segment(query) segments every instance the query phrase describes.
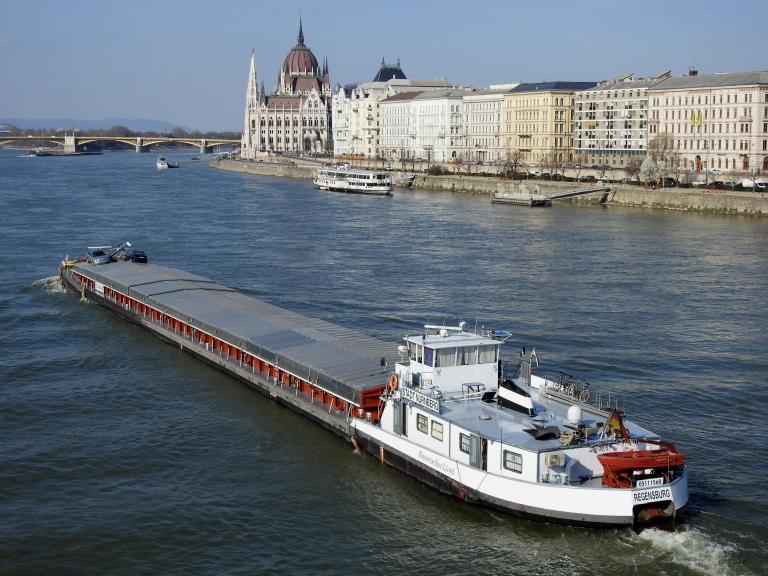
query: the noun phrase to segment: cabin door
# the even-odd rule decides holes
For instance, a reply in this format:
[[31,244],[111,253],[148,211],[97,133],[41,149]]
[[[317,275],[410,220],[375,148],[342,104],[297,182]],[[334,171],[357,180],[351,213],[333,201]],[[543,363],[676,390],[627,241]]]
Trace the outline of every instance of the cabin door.
[[407,419],[407,404],[400,402],[395,402],[393,408],[393,431],[397,434],[407,436],[407,429],[406,425]]
[[487,469],[487,439],[478,436],[473,434],[470,437],[470,465],[477,468],[485,470]]

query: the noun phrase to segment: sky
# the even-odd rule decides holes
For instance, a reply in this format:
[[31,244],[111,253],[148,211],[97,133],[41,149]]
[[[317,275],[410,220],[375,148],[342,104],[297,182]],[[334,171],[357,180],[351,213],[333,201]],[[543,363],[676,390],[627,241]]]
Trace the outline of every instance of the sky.
[[150,118],[202,130],[241,130],[250,51],[255,50],[258,75],[271,93],[284,57],[296,42],[299,12],[303,19],[305,41],[320,62],[327,56],[332,84],[371,81],[383,56],[390,63],[400,58],[403,70],[410,79],[446,78],[460,85],[477,87],[516,81],[595,81],[632,73],[645,77],[671,68],[674,75],[684,75],[692,65],[702,73],[768,70],[768,52],[765,48],[768,0],[378,0],[273,1],[253,0],[131,0],[0,0],[0,117],[31,118]]

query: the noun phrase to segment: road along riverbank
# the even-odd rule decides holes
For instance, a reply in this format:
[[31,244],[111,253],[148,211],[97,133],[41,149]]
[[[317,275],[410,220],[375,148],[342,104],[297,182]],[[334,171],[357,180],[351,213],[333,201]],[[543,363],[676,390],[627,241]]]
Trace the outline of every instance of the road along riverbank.
[[[743,215],[768,216],[768,197],[763,193],[668,188],[652,190],[630,185],[612,184],[610,193],[606,196],[598,194],[560,200],[556,202],[570,202],[574,204],[590,204],[603,203],[610,206],[619,206]],[[550,194],[580,187],[580,184],[534,180],[516,181],[477,176],[457,175],[446,175],[438,176],[418,174],[411,187],[426,190],[480,194],[490,196],[498,192],[514,192]],[[292,178],[312,179],[316,166],[291,162],[264,162],[218,159],[209,164],[215,168],[258,175]]]

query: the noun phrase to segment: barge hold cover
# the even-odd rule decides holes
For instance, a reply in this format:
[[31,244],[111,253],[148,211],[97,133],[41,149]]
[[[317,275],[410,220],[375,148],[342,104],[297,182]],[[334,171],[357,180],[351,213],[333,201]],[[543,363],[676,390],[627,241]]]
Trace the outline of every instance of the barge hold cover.
[[97,265],[81,262],[74,265],[74,270],[108,287],[214,336],[323,388],[349,402],[359,405],[361,391],[382,386],[397,358],[392,345],[324,321],[300,315],[248,296],[206,278],[170,267],[124,262]]

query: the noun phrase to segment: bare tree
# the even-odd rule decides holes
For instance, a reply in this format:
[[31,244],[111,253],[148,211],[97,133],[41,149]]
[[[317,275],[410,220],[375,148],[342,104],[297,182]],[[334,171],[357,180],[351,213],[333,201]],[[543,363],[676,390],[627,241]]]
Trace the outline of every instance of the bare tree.
[[653,137],[649,142],[648,149],[650,156],[654,161],[668,163],[671,155],[675,151],[674,139],[672,135],[666,132],[662,132]]
[[518,149],[511,149],[506,152],[504,160],[504,170],[507,176],[514,178],[523,162],[523,153]]
[[667,164],[669,173],[675,178],[676,182],[680,183],[683,176],[686,175],[686,165],[680,153],[675,150],[671,150],[668,154],[668,159]]
[[632,158],[628,163],[624,170],[627,175],[627,177],[634,181],[639,180],[639,178],[642,162],[639,158]]
[[542,173],[547,171],[550,175],[550,179],[553,172],[557,166],[557,157],[555,151],[550,151],[543,156],[541,163],[542,169]]

